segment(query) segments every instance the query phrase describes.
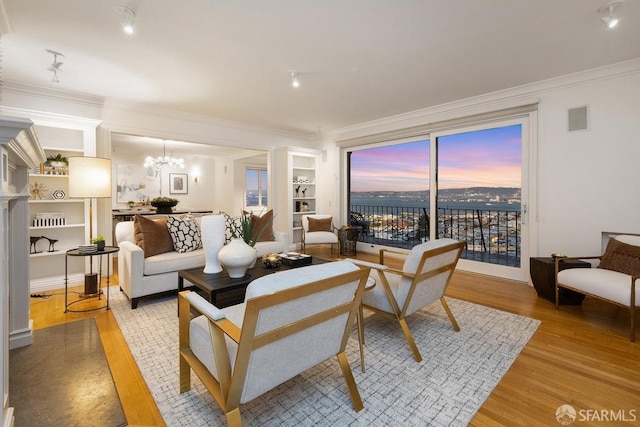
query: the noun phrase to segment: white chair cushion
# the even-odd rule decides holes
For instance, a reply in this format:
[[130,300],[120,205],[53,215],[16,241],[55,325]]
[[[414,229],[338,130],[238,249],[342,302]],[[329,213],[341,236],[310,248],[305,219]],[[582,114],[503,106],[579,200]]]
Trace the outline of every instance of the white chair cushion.
[[194,251],[184,253],[172,252],[168,252],[152,256],[144,259],[143,273],[145,276],[170,272],[176,272],[180,270],[200,267],[204,266],[206,261],[204,249],[201,248]]
[[[629,306],[630,302],[631,276],[621,273],[609,270],[596,268],[577,268],[563,270],[558,273],[558,282],[574,288],[580,290],[593,294],[624,305]],[[640,306],[640,292],[637,288],[635,302],[636,307]]]
[[338,243],[338,239],[337,235],[331,232],[321,231],[316,232],[307,232],[305,235],[305,244],[319,244],[323,243],[325,244],[334,243]]

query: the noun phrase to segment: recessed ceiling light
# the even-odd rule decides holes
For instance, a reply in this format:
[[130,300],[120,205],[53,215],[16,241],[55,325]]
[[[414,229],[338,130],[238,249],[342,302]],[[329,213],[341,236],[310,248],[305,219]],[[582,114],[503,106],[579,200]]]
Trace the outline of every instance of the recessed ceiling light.
[[122,25],[123,31],[127,34],[132,35],[135,31],[135,21],[136,15],[134,11],[130,8],[126,6],[120,6],[115,9],[120,16],[122,20]]
[[606,14],[600,18],[603,23],[610,29],[615,28],[619,22],[619,18],[615,14],[615,10],[619,8],[624,4],[624,0],[615,0],[599,8],[598,11],[599,14]]
[[292,79],[292,85],[294,88],[298,88],[300,86],[299,77],[299,72],[296,70],[289,70],[288,72],[290,75]]

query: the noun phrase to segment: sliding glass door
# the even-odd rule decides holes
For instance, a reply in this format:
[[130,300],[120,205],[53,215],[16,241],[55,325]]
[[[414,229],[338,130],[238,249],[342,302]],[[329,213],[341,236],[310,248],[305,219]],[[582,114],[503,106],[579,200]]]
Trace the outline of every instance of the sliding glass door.
[[523,131],[525,124],[517,120],[431,134],[434,152],[432,167],[436,172],[432,177],[432,187],[437,189],[431,196],[431,238],[447,237],[467,241],[467,247],[463,254],[461,264],[475,271],[520,280],[526,280],[526,273],[522,268],[522,260],[527,258],[527,245],[528,233],[524,225],[523,213],[528,193],[526,185],[527,143]]
[[462,127],[436,132],[409,140],[395,141],[360,147],[352,147],[347,153],[347,204],[350,223],[364,228],[360,240],[375,250],[377,246],[409,249],[428,240],[447,237],[468,242],[459,265],[467,270],[523,281],[527,281],[528,269],[523,261],[528,259],[529,235],[526,213],[529,195],[528,180],[529,162],[529,127],[527,117],[519,119],[503,120],[480,126]]

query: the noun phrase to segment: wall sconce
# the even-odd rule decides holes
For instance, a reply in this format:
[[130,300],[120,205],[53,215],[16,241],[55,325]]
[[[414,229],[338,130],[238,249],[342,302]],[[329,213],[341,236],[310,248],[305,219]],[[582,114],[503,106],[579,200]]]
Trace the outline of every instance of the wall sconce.
[[197,185],[199,177],[197,174],[196,174],[194,177],[194,181]]

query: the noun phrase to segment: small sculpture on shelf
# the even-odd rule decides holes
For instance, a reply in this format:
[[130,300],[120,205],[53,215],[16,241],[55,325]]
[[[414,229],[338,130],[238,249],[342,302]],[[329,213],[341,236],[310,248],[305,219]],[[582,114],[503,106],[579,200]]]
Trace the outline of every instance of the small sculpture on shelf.
[[300,196],[299,195],[299,191],[301,186],[299,184],[295,189],[296,197]]
[[48,188],[44,183],[40,182],[34,182],[33,184],[29,184],[31,197],[32,200],[41,200],[45,196],[48,191]]
[[58,239],[52,239],[45,236],[30,236],[30,254],[35,254],[40,253],[43,251],[38,251],[37,248],[37,242],[43,239],[48,240],[49,244],[48,252],[56,252],[55,245],[56,242],[58,242]]
[[34,254],[39,253],[42,251],[37,251],[37,245],[36,245],[39,240],[41,240],[42,236],[30,236],[30,254]]
[[49,241],[49,248],[48,252],[56,252],[55,245],[55,244],[58,240],[56,239],[52,239],[45,236],[40,236],[43,238],[41,239],[45,239]]
[[306,197],[306,194],[305,194],[307,190],[307,188],[306,188],[302,190],[303,197]]

